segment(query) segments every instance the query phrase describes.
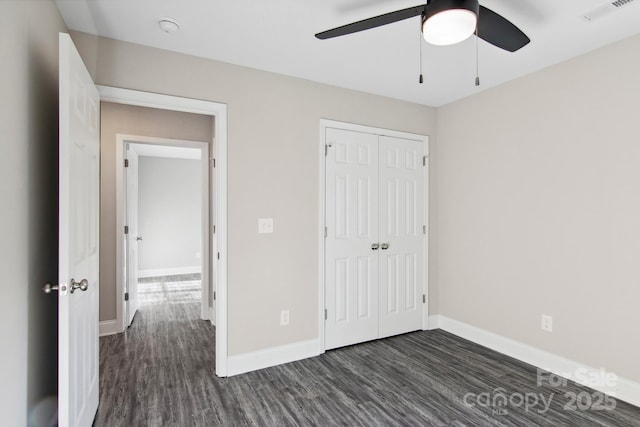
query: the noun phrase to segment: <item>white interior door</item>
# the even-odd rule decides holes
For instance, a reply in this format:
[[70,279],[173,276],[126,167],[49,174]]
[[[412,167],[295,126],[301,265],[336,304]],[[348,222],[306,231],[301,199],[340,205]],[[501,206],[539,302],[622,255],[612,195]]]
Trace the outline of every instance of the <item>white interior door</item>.
[[126,221],[128,232],[125,237],[126,259],[126,283],[125,296],[127,326],[130,326],[138,309],[138,285],[139,243],[142,239],[139,233],[138,218],[138,167],[139,163],[138,158],[138,154],[128,142],[127,144],[126,157],[127,161],[126,174]]
[[421,329],[423,311],[424,255],[424,240],[423,227],[424,223],[423,154],[423,145],[421,141],[379,136],[380,168],[380,218],[379,237],[380,241],[379,310],[379,338]]
[[378,141],[376,135],[329,128],[326,133],[326,143],[332,146],[327,152],[326,167],[326,221],[327,229],[325,261],[326,297],[325,349],[329,349],[378,338],[378,238]]
[[98,387],[99,237],[99,120],[100,101],[98,92],[69,36],[61,33],[59,37],[60,54],[59,91],[60,100],[59,181],[59,403],[59,426],[91,426],[98,406]]

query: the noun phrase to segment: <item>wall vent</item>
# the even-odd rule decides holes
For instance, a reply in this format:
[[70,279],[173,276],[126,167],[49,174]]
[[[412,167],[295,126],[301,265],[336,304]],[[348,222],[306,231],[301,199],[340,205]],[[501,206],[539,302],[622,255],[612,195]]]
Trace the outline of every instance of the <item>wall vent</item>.
[[592,22],[601,18],[615,11],[619,8],[623,7],[629,4],[634,2],[636,0],[617,0],[612,2],[596,8],[582,15],[583,19],[588,22]]

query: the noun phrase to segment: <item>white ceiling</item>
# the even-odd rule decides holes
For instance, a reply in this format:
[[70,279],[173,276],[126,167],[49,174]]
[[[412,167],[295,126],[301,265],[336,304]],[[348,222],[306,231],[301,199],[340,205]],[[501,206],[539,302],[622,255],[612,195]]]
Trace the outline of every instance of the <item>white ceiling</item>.
[[[57,0],[58,6],[69,29],[264,70],[432,106],[440,106],[640,32],[640,0],[636,0],[618,8],[611,6],[612,0],[480,0],[481,4],[508,18],[529,36],[532,42],[516,53],[506,52],[484,42],[479,41],[480,87],[474,85],[476,43],[474,37],[458,45],[445,47],[430,46],[420,38],[418,17],[352,35],[322,41],[315,38],[315,33],[365,18],[420,4],[420,0],[94,0]],[[181,30],[173,35],[159,31],[158,21],[160,17],[172,17],[180,23]],[[582,18],[583,14],[608,4],[612,12],[590,22]],[[424,84],[418,84],[420,42],[423,46]]]

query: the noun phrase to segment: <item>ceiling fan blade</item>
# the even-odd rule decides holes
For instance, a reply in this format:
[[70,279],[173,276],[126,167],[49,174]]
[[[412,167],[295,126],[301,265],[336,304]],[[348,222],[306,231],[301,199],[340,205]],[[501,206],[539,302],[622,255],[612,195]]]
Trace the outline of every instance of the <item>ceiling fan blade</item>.
[[489,43],[495,46],[511,52],[515,52],[529,43],[530,39],[518,28],[504,17],[481,5],[478,21],[478,36]]
[[325,31],[315,35],[315,37],[322,40],[345,35],[362,31],[385,25],[421,15],[425,9],[425,4],[392,12],[363,20]]

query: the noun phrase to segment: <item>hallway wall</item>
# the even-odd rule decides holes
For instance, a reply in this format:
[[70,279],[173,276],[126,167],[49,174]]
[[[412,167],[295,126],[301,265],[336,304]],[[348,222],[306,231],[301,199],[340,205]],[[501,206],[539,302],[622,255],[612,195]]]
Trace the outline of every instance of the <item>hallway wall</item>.
[[139,244],[139,277],[148,277],[177,274],[201,273],[202,226],[201,215],[201,160],[140,156],[138,167],[139,181],[138,185],[139,205],[139,232],[143,239]]

